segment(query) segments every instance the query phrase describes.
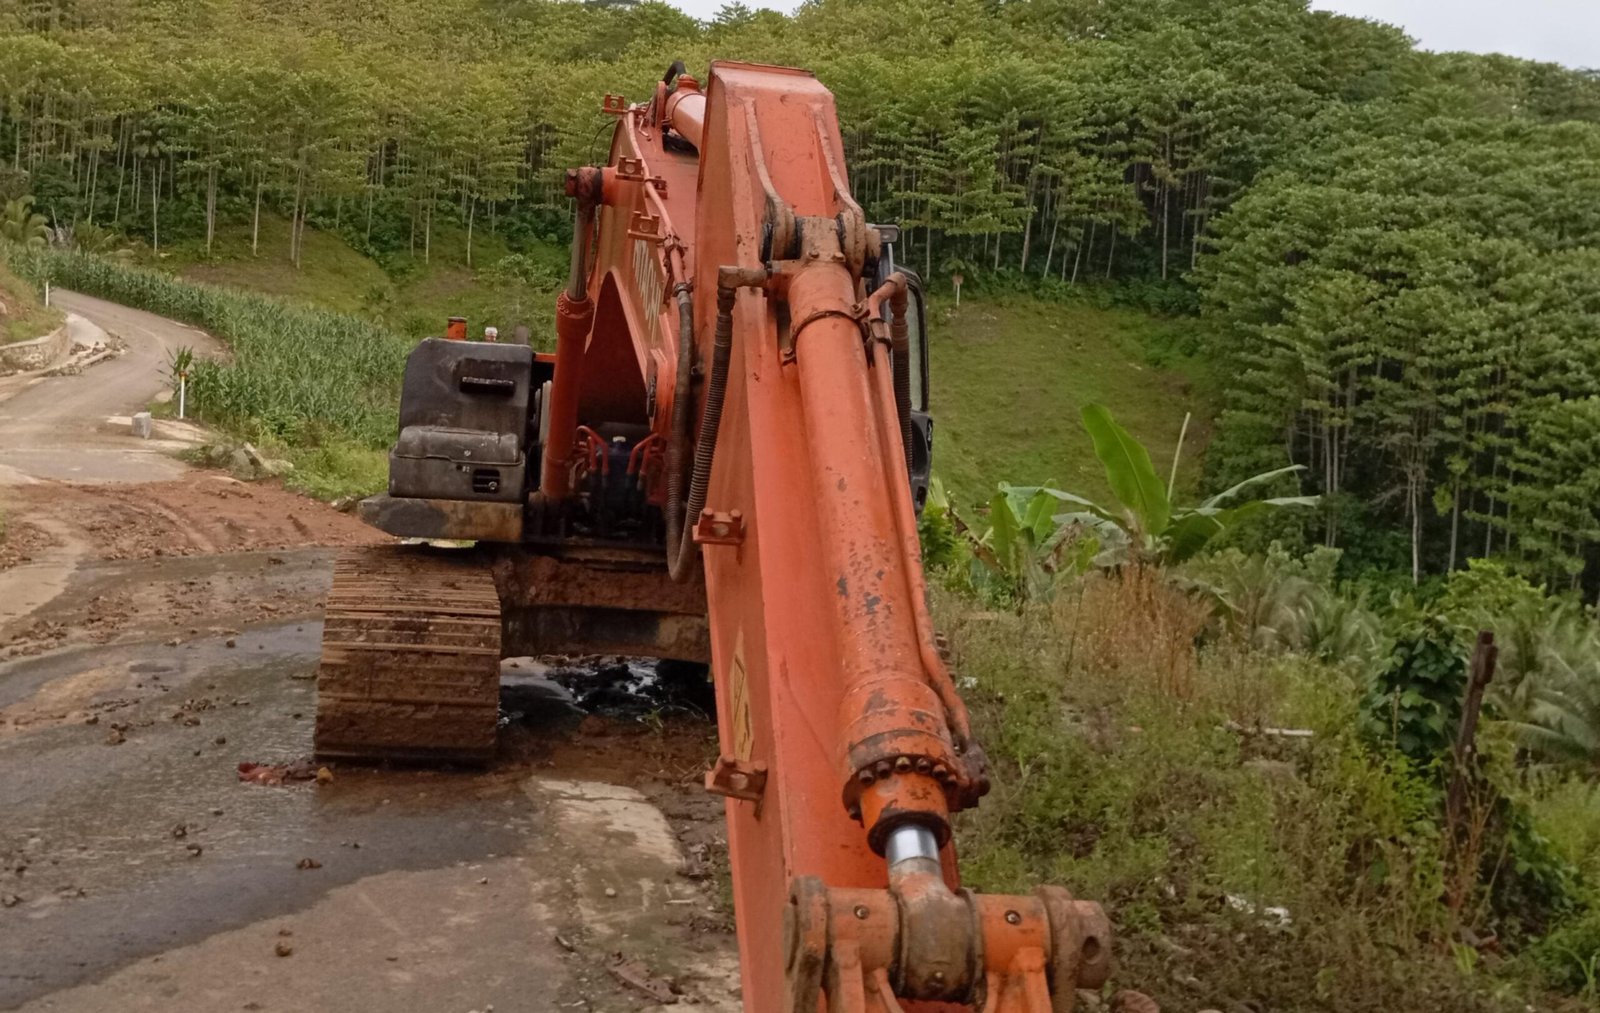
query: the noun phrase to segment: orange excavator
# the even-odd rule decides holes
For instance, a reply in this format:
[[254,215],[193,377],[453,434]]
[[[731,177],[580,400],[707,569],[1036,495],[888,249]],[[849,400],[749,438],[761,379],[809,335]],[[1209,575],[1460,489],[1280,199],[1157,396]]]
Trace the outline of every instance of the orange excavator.
[[603,102],[617,121],[607,164],[567,174],[577,209],[569,283],[558,299],[554,355],[517,345],[428,338],[408,358],[388,492],[362,502],[366,520],[404,539],[473,542],[456,552],[397,544],[352,551],[337,562],[324,633],[315,747],[323,757],[485,761],[495,749],[500,659],[516,655],[617,654],[710,664],[722,753],[705,786],[725,798],[745,1004],[750,1013],[855,1013],[964,1008],[1000,1013],[1068,1013],[1080,988],[1100,988],[1111,967],[1111,931],[1100,907],[1053,886],[1009,897],[960,889],[950,819],[988,791],[987,766],[933,632],[915,528],[931,454],[923,307],[919,280],[893,263],[894,228],[869,224],[851,193],[833,96],[806,71],[720,61],[701,84],[675,63],[648,103]]

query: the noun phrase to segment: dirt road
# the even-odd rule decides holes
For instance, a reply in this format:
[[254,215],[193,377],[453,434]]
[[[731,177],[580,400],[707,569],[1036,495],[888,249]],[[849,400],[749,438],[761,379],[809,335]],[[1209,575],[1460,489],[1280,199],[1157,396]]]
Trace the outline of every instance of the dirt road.
[[105,333],[117,336],[127,345],[124,354],[91,367],[84,375],[38,378],[0,401],[0,484],[15,484],[31,478],[92,482],[135,482],[177,477],[184,469],[158,445],[131,443],[126,429],[110,430],[104,419],[143,409],[166,386],[165,371],[170,351],[189,346],[199,354],[219,354],[221,345],[205,333],[178,322],[58,288],[52,292],[52,304],[69,314],[68,325],[76,343],[90,344]]
[[[585,721],[564,690],[529,662],[508,663],[500,757],[483,771],[330,769],[331,780],[265,785],[240,781],[239,763],[293,763],[309,756],[322,599],[336,549],[380,537],[350,517],[276,488],[186,468],[96,421],[137,407],[160,383],[148,355],[142,366],[49,381],[0,403],[0,508],[7,520],[0,553],[0,1009],[94,1011],[634,1010],[658,1005],[651,993],[714,1009],[736,1009],[736,955],[715,880],[722,804],[694,788],[713,748],[710,724],[689,714],[646,726],[629,712]],[[150,325],[143,314],[73,300],[78,310],[122,332],[149,354],[191,334]]]

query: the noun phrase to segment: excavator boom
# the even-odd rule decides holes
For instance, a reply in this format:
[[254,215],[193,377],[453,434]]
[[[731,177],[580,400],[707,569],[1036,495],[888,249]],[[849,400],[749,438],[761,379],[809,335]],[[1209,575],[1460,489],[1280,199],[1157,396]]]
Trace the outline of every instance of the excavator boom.
[[[1068,1012],[1076,989],[1099,987],[1110,969],[1110,929],[1099,907],[1050,886],[1022,896],[984,896],[960,889],[949,818],[988,790],[986,763],[933,635],[915,525],[930,451],[919,283],[892,264],[893,229],[870,225],[851,195],[833,97],[809,72],[722,61],[703,85],[674,66],[647,104],[605,99],[617,123],[607,164],[571,171],[567,185],[578,206],[570,282],[557,303],[557,350],[508,380],[460,349],[429,352],[447,362],[453,399],[531,394],[515,495],[464,500],[411,485],[364,504],[366,516],[393,533],[509,542],[490,563],[506,616],[504,653],[569,647],[575,622],[610,631],[607,648],[709,660],[715,678],[721,755],[705,785],[724,796],[747,1011],[892,1011],[945,1002],[988,1011]],[[400,447],[428,441],[403,429],[394,473],[413,466]],[[574,582],[588,589],[582,603],[558,601]],[[427,459],[475,468],[446,449]]]

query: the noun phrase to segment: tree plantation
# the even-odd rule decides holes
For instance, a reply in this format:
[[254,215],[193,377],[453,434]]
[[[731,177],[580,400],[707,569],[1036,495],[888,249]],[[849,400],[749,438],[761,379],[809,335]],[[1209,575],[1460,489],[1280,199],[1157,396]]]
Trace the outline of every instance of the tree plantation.
[[[936,280],[958,272],[983,287],[1020,286],[1058,295],[1093,284],[1165,312],[1190,313],[1230,382],[1209,468],[1218,482],[1289,463],[1306,465],[1301,491],[1325,495],[1309,536],[1418,578],[1493,554],[1550,585],[1600,592],[1600,253],[1600,77],[1507,58],[1421,54],[1394,28],[1307,10],[1304,0],[937,0],[812,0],[791,17],[731,4],[705,24],[661,3],[574,3],[551,0],[406,0],[369,4],[11,0],[0,15],[0,188],[7,199],[31,194],[60,237],[85,245],[112,229],[159,251],[177,237],[212,237],[219,221],[251,224],[257,254],[299,263],[307,225],[337,231],[378,258],[430,261],[440,226],[466,230],[465,261],[485,229],[513,244],[563,236],[562,170],[600,156],[605,92],[645,97],[673,57],[699,69],[715,55],[811,67],[838,95],[856,192],[873,217],[905,226],[902,258]],[[263,208],[290,221],[285,248],[259,248]]]

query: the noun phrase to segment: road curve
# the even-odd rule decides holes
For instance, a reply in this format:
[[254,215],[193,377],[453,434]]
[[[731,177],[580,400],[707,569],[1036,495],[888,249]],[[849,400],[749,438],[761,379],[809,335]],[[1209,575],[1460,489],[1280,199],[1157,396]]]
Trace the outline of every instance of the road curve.
[[91,367],[78,375],[37,379],[0,403],[0,485],[44,479],[86,482],[127,482],[169,479],[181,473],[184,467],[161,448],[132,440],[127,430],[107,427],[106,417],[140,411],[166,387],[166,365],[170,351],[187,345],[201,355],[221,351],[221,344],[202,331],[163,317],[58,288],[52,292],[52,304],[68,313],[68,326],[75,340],[92,344],[102,330],[120,337],[128,346],[124,354]]

